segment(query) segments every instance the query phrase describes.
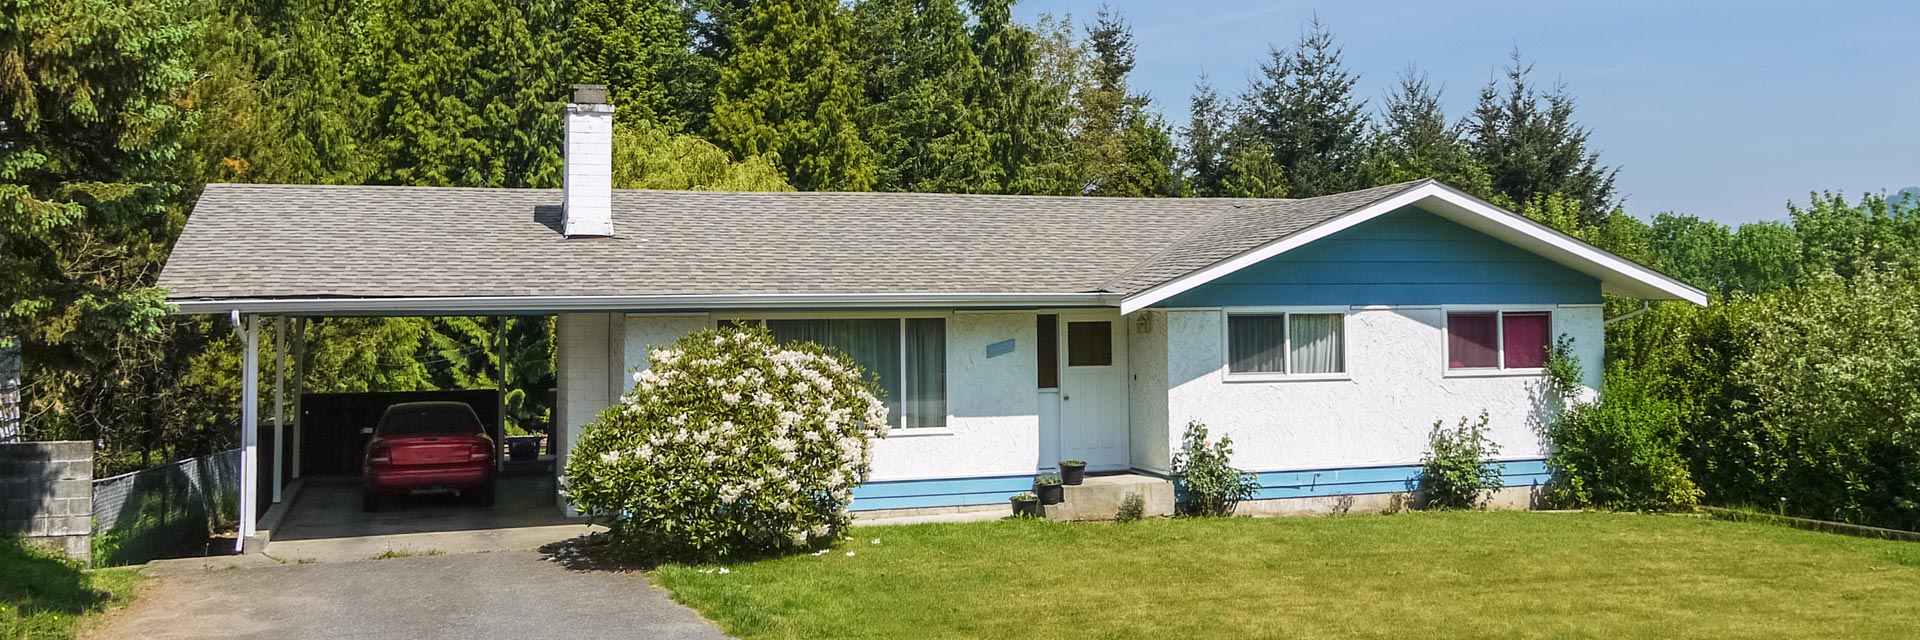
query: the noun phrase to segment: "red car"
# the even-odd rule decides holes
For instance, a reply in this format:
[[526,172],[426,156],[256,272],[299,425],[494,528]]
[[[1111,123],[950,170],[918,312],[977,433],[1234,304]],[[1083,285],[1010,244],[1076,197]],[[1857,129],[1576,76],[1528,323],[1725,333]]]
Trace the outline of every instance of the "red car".
[[435,491],[451,491],[482,505],[493,505],[495,490],[495,460],[498,448],[489,436],[476,413],[469,405],[459,402],[417,402],[392,405],[385,413],[367,445],[363,470],[365,511],[378,511],[385,496]]

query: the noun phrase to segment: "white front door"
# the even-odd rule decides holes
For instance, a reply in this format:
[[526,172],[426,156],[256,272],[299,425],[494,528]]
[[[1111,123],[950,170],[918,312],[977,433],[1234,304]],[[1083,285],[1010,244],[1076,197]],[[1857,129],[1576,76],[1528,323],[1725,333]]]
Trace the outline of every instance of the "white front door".
[[1123,470],[1129,467],[1128,381],[1126,328],[1118,314],[1109,311],[1066,313],[1059,314],[1060,382],[1060,452],[1063,459],[1079,459],[1095,470]]

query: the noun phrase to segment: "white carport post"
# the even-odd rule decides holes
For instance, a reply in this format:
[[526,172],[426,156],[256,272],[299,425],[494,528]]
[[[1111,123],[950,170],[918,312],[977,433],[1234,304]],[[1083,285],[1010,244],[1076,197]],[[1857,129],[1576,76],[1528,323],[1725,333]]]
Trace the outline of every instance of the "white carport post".
[[286,462],[285,451],[285,400],[284,396],[286,373],[285,361],[288,350],[288,323],[285,316],[275,317],[274,332],[275,348],[274,365],[273,422],[274,440],[272,472],[271,499],[273,504],[281,504],[284,478],[283,466]]
[[239,495],[238,532],[236,538],[235,553],[244,552],[246,540],[256,534],[258,460],[257,455],[259,374],[258,369],[258,319],[250,315],[243,318],[243,334],[241,443],[242,447]]
[[303,446],[303,402],[306,367],[306,337],[307,317],[295,318],[293,347],[294,353],[294,384],[292,416],[293,435],[291,439],[293,447],[293,459],[291,465],[291,478],[298,479],[302,477]]
[[508,388],[507,381],[507,340],[508,316],[499,316],[496,329],[495,356],[498,363],[496,428],[501,440],[493,444],[495,448],[496,471],[504,470],[506,457],[499,452],[503,450],[507,435],[505,431],[507,416],[507,407],[506,396]]

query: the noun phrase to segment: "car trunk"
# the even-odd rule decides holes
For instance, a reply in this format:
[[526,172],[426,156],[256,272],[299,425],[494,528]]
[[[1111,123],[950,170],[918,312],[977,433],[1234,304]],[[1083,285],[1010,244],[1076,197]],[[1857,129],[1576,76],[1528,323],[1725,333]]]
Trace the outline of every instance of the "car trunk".
[[420,436],[385,439],[380,443],[390,451],[391,465],[428,465],[466,463],[470,461],[476,445],[484,446],[485,440],[479,436],[461,435]]

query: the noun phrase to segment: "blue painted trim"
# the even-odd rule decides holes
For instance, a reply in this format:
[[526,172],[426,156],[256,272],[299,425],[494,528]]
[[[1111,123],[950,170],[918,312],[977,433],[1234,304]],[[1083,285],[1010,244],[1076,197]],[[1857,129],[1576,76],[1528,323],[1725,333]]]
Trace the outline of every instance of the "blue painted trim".
[[1394,211],[1186,291],[1154,306],[1169,307],[1483,304],[1601,303],[1601,281],[1520,248],[1414,207]]
[[[1004,504],[1014,495],[1032,490],[1033,475],[1014,475],[990,477],[872,482],[856,487],[850,511]],[[1253,499],[1271,499],[1404,492],[1417,489],[1421,465],[1394,465],[1262,472],[1257,474],[1259,487]],[[1550,474],[1542,459],[1505,461],[1502,477],[1507,487],[1546,484]],[[1134,472],[1149,475],[1160,475],[1142,471]]]
[[999,504],[1007,503],[1012,496],[1032,490],[1034,475],[996,476],[995,477],[872,482],[856,487],[849,510],[854,511]]
[[[1259,487],[1253,499],[1274,499],[1403,492],[1416,490],[1422,468],[1419,464],[1390,466],[1265,472],[1258,474]],[[1527,486],[1547,483],[1550,473],[1543,460],[1516,460],[1503,462],[1502,478],[1506,486]]]

